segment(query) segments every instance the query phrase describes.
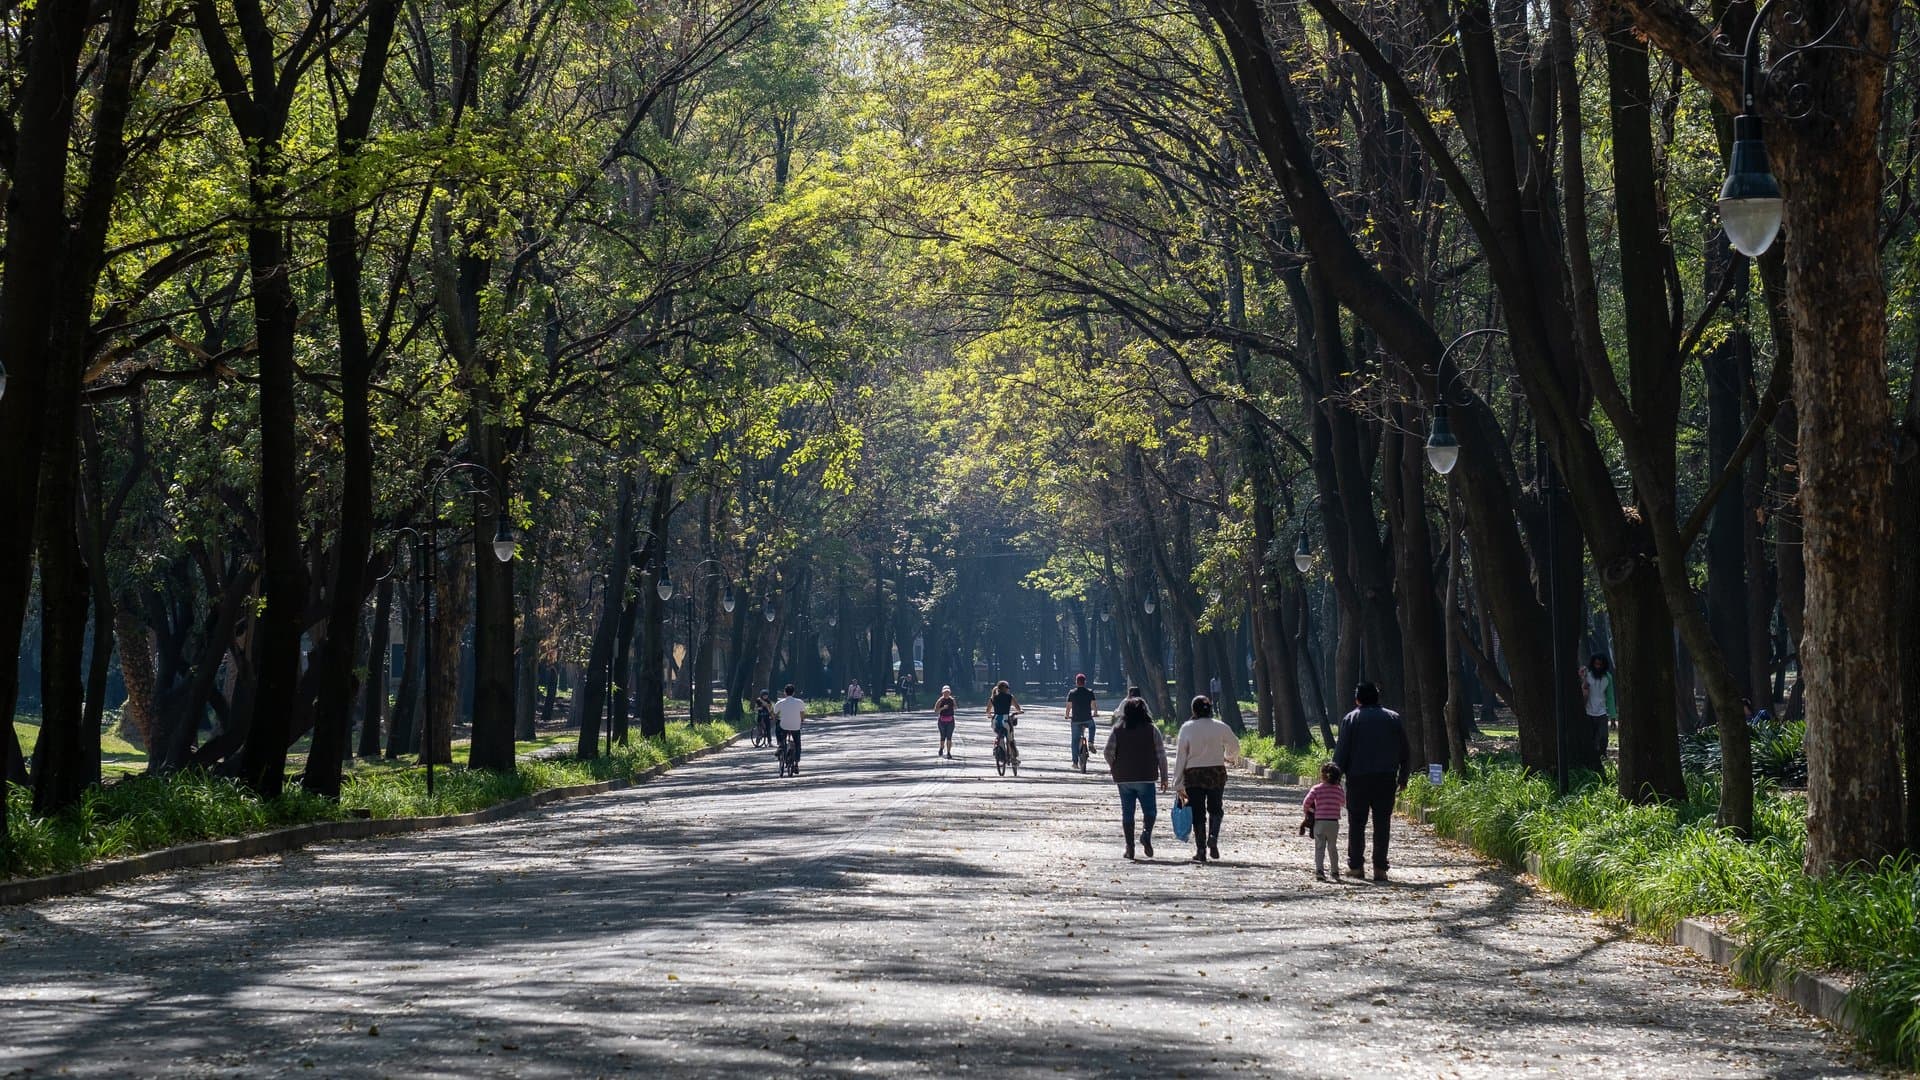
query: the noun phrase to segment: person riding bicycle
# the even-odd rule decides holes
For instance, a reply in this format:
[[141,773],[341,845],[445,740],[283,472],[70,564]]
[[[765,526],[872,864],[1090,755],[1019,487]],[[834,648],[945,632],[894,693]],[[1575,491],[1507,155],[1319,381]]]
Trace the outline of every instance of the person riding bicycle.
[[783,697],[773,705],[773,711],[777,720],[780,752],[785,753],[790,742],[792,750],[793,774],[797,776],[801,750],[801,730],[806,711],[807,703],[797,695],[794,684],[784,686]]
[[1022,710],[1010,688],[1010,684],[1004,679],[996,684],[989,702],[989,709],[997,742],[1004,740],[1009,736],[1016,723],[1016,718]]
[[774,738],[773,727],[773,705],[768,691],[764,690],[756,694],[754,701],[757,726],[757,739],[759,743],[771,742]]
[[1075,686],[1067,695],[1064,715],[1070,722],[1070,755],[1077,766],[1082,756],[1081,737],[1084,730],[1086,744],[1090,749],[1096,737],[1096,693],[1089,687],[1086,674],[1077,674],[1075,678]]

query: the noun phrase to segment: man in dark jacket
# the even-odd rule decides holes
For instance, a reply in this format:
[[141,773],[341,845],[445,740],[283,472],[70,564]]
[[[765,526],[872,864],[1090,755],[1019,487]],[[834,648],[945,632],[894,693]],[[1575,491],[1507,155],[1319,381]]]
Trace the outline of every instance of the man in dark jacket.
[[1361,879],[1365,852],[1365,828],[1370,814],[1373,819],[1373,859],[1374,881],[1387,880],[1391,821],[1396,791],[1406,788],[1410,775],[1412,753],[1400,714],[1380,706],[1378,689],[1372,683],[1361,683],[1355,690],[1355,710],[1345,716],[1334,752],[1334,762],[1345,773],[1349,814],[1348,873]]

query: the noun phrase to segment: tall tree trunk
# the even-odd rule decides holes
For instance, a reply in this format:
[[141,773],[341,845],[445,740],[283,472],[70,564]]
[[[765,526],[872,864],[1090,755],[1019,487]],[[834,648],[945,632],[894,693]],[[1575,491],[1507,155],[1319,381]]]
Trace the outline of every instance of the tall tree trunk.
[[589,657],[584,682],[577,689],[574,697],[580,734],[576,752],[582,758],[595,758],[600,752],[602,718],[607,712],[607,687],[615,667],[615,649],[633,555],[634,515],[637,480],[630,469],[622,469],[617,480],[616,512],[611,546],[601,592],[601,607],[589,650]]
[[417,583],[403,592],[403,645],[400,675],[386,741],[385,757],[390,760],[397,758],[418,744],[416,729],[420,713],[421,679],[425,641],[423,588]]
[[382,723],[387,703],[387,670],[389,662],[394,583],[389,579],[378,583],[366,663],[366,679],[362,695],[361,722],[357,753],[361,758],[372,759],[380,755]]

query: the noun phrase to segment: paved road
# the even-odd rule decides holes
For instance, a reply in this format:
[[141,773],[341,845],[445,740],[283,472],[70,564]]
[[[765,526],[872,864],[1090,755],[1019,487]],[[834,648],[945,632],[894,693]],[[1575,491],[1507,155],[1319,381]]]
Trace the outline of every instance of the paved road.
[[1395,885],[1314,883],[1309,842],[1292,835],[1298,792],[1235,779],[1222,843],[1225,865],[1193,866],[1168,835],[1155,862],[1122,861],[1111,786],[1066,770],[1064,722],[1031,718],[1021,778],[995,777],[984,720],[962,720],[956,760],[936,760],[930,719],[834,718],[810,732],[803,776],[781,782],[767,753],[736,745],[637,790],[576,802],[500,825],[353,844],[143,880],[88,896],[0,910],[0,1075],[533,1077],[656,1074],[719,1076],[1523,1076],[1825,1077],[1863,1074],[1840,1041],[1787,1010],[1737,991],[1686,955],[1536,896],[1503,871],[1420,836],[1397,847]]

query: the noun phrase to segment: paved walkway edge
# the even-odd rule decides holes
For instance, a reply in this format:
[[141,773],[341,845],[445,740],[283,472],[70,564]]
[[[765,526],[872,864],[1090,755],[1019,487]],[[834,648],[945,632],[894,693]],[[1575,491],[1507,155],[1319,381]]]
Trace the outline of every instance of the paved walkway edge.
[[421,831],[492,823],[555,802],[625,789],[650,780],[678,765],[730,747],[746,735],[741,731],[723,742],[685,754],[636,774],[633,778],[545,789],[479,810],[456,814],[376,819],[366,818],[314,823],[232,838],[186,844],[46,876],[0,882],[0,907],[29,903],[57,896],[81,893],[151,874],[288,852],[313,843],[363,839]]
[[[1858,1038],[1865,1035],[1853,1010],[1848,983],[1831,976],[1792,970],[1784,965],[1768,962],[1744,967],[1739,960],[1748,948],[1743,940],[1696,919],[1683,919],[1665,936],[1671,941],[1694,952],[1739,978],[1745,973],[1748,981],[1767,988],[1776,997]],[[1430,807],[1404,816],[1433,830],[1437,834],[1473,848],[1471,838],[1442,829],[1432,823]],[[1271,770],[1263,764],[1251,763],[1247,770],[1256,778],[1283,785],[1299,786],[1301,778]],[[1541,856],[1529,851],[1525,857],[1525,871],[1538,881],[1543,881]],[[1624,921],[1637,928],[1644,925],[1629,911]]]

